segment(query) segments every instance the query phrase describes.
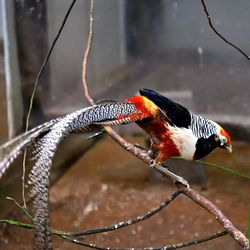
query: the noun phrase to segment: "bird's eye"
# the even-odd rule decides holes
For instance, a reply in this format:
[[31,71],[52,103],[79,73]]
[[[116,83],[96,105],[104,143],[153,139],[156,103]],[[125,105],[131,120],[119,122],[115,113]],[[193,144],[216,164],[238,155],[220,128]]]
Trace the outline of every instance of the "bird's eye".
[[227,141],[226,137],[221,137],[221,142],[223,143],[227,143]]

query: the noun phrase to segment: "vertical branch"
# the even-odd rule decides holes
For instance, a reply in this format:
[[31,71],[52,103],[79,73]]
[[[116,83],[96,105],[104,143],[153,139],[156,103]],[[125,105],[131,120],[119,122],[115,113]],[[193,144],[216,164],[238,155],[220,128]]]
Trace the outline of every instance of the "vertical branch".
[[82,80],[84,92],[84,94],[90,104],[93,105],[95,104],[89,93],[89,91],[87,81],[87,64],[88,60],[92,45],[93,33],[93,24],[94,20],[93,16],[94,10],[94,0],[91,0],[90,6],[89,25],[89,31],[87,43],[87,47],[86,47],[83,59],[82,68]]

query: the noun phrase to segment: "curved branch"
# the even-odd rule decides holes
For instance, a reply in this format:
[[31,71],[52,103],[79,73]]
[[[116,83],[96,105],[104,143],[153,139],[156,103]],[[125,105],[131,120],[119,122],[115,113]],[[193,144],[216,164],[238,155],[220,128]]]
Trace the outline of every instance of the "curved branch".
[[59,236],[62,238],[72,243],[83,246],[95,249],[104,250],[170,250],[183,248],[189,246],[198,244],[202,243],[227,235],[227,231],[219,231],[214,233],[213,233],[206,236],[202,238],[174,244],[173,245],[169,245],[158,247],[135,248],[114,248],[98,246],[92,243],[79,241],[78,239],[73,238],[66,236]]
[[157,207],[156,208],[149,211],[145,214],[129,220],[127,221],[123,221],[110,226],[108,226],[101,228],[92,229],[81,231],[76,232],[71,234],[70,236],[74,237],[79,236],[95,234],[100,233],[107,232],[119,229],[130,225],[135,224],[142,221],[147,219],[151,217],[157,213],[171,203],[174,199],[178,197],[182,192],[181,190],[178,190],[169,197],[171,198],[169,198],[163,202]]
[[210,17],[210,15],[208,11],[204,0],[201,0],[202,5],[208,21],[209,25],[213,31],[214,31],[217,36],[218,36],[225,42],[229,45],[237,50],[248,60],[250,60],[250,56],[247,55],[244,51],[234,44],[225,38],[222,34],[218,32],[214,26]]

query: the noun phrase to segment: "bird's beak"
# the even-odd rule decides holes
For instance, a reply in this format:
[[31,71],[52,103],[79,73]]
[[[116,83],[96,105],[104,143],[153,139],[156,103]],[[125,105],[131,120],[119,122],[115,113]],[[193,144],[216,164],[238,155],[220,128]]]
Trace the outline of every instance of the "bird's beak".
[[232,152],[232,145],[228,144],[225,144],[224,146],[227,151],[231,154]]

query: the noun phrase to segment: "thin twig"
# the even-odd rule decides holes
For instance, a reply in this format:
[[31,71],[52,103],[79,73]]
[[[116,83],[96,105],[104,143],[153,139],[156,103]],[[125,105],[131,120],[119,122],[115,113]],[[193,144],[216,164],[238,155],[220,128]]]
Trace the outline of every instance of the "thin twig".
[[89,23],[89,31],[88,35],[87,46],[85,50],[83,59],[82,68],[82,80],[84,92],[84,94],[90,104],[93,105],[95,104],[94,100],[91,97],[89,93],[87,81],[87,64],[91,48],[93,36],[93,25],[94,19],[93,15],[94,11],[94,0],[91,0],[90,6]]
[[29,211],[28,211],[26,207],[21,206],[16,200],[10,197],[6,197],[6,199],[11,200],[18,208],[25,216],[26,214],[26,218],[27,217],[31,220],[32,220],[32,216]]
[[[34,225],[33,224],[25,223],[18,221],[6,219],[2,219],[4,220],[0,220],[1,225],[2,224],[4,224],[20,227],[27,229],[33,229],[34,227]],[[69,232],[57,230],[51,229],[51,233],[55,235],[64,236],[71,236],[72,232]]]
[[[226,235],[229,233],[225,230],[224,230],[222,231],[215,232],[204,237],[196,240],[192,240],[184,242],[178,243],[172,246],[173,247],[168,249],[176,249],[185,247],[206,242]],[[165,249],[167,249],[166,247]]]
[[140,222],[147,219],[151,217],[157,213],[168,205],[178,196],[183,192],[180,190],[178,190],[172,194],[168,199],[163,202],[157,207],[156,208],[149,211],[145,214],[129,220],[125,221],[119,222],[110,226],[108,226],[100,228],[92,229],[81,231],[76,232],[71,234],[72,237],[81,236],[86,235],[95,234],[112,231],[115,230]]
[[250,56],[247,55],[244,51],[234,44],[225,38],[222,34],[218,32],[214,26],[210,17],[210,15],[208,11],[204,0],[201,0],[201,2],[203,6],[204,11],[206,15],[209,25],[211,28],[216,34],[217,35],[225,42],[229,45],[237,50],[248,60],[250,60]]
[[[68,9],[56,36],[53,41],[51,46],[47,54],[39,71],[36,77],[32,93],[30,100],[29,107],[27,115],[26,122],[25,132],[27,132],[29,128],[29,122],[33,104],[34,99],[38,84],[38,82],[42,74],[54,48],[57,42],[64,27],[70,13],[76,1],[77,0],[72,0],[72,1]],[[25,183],[26,167],[26,163],[27,151],[25,148],[24,152],[22,166],[22,172],[23,170],[22,177],[22,194],[23,204],[24,208],[26,208],[25,189]]]
[[37,87],[38,86],[38,82],[47,64],[53,50],[57,42],[64,27],[71,11],[76,1],[77,0],[72,0],[72,1],[66,13],[59,29],[56,36],[53,41],[51,46],[47,54],[39,71],[36,77],[36,78],[32,94],[30,100],[30,104],[27,116],[26,124],[26,128],[25,132],[27,132],[29,125],[29,120],[32,108],[34,98]]
[[169,250],[178,249],[193,245],[202,243],[215,239],[219,237],[225,236],[227,233],[227,231],[219,231],[214,233],[213,233],[206,236],[202,238],[174,244],[175,245],[169,245],[158,247],[135,248],[124,248],[126,247],[120,248],[116,248],[104,247],[98,246],[92,243],[79,241],[78,239],[73,238],[66,236],[59,236],[62,238],[72,243],[83,246],[95,249],[104,250]]
[[[169,249],[173,249],[182,248],[188,246],[205,242],[225,235],[229,232],[225,231],[220,231],[211,234],[199,239],[178,243],[170,246],[166,246],[158,248],[151,248],[153,247],[147,248],[139,248],[142,249],[146,250],[148,249],[152,250]],[[51,233],[54,235],[58,236],[73,243],[85,246],[92,248],[101,249],[107,249],[111,250],[112,248],[107,248],[99,247],[91,243],[88,243],[82,242],[72,238],[72,237],[74,233],[70,232],[62,231],[51,229]],[[0,223],[20,227],[27,229],[33,229],[34,226],[31,224],[10,220],[0,220]],[[125,249],[127,248],[123,248],[121,249]],[[134,248],[132,249],[136,249],[138,248]],[[118,248],[113,248],[115,249],[117,249]]]

